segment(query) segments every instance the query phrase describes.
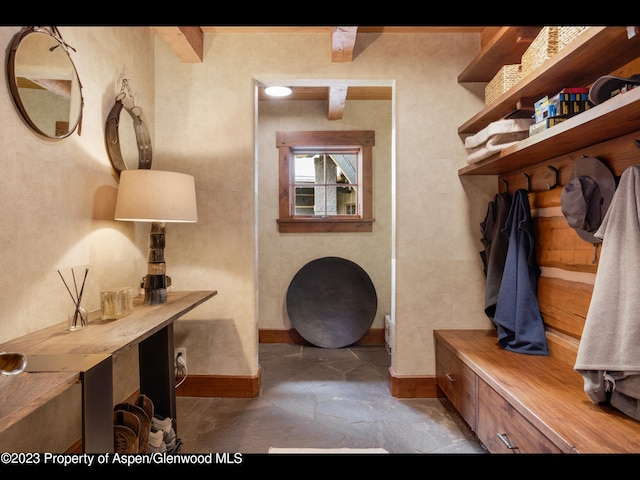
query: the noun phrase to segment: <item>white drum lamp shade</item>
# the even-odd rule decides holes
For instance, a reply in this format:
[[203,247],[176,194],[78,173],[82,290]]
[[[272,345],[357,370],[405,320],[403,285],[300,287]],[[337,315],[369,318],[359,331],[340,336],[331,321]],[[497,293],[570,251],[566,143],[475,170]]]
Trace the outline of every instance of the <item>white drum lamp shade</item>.
[[149,253],[147,274],[144,278],[145,299],[144,303],[148,305],[166,303],[167,293],[166,265],[164,259],[165,235],[165,223],[197,223],[197,213],[194,176],[180,173],[147,169],[137,170],[125,170],[120,173],[120,182],[114,216],[115,220],[128,221],[151,222],[151,229],[149,239]]

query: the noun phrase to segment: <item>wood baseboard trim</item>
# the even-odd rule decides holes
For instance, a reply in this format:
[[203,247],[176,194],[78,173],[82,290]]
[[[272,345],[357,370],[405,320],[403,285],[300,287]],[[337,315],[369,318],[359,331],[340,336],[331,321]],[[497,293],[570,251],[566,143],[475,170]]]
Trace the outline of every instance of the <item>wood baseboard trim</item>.
[[261,369],[259,368],[257,376],[210,375],[196,375],[190,374],[186,379],[176,390],[176,396],[203,397],[220,397],[249,398],[258,397],[260,393],[261,381]]
[[[176,396],[205,397],[218,397],[251,398],[259,396],[261,384],[261,369],[255,377],[216,375],[196,375],[190,374],[184,382],[176,390]],[[285,330],[272,330],[260,329],[259,334],[259,343],[281,343],[305,345],[311,345],[295,329]],[[358,341],[355,345],[384,345],[384,329],[370,329],[364,337]]]
[[[281,329],[259,329],[259,343],[281,343],[305,345],[312,345],[306,340],[294,329],[285,330]],[[385,345],[384,333],[384,329],[371,329],[354,345]]]
[[[259,396],[260,388],[261,370],[256,377],[209,375],[190,375],[176,390],[176,396],[205,397],[218,397],[251,398]],[[439,398],[445,395],[438,389],[435,377],[420,377],[416,376],[402,377],[396,376],[391,366],[388,371],[388,387],[392,396],[398,398]]]
[[389,390],[394,398],[438,398],[444,396],[437,386],[436,376],[428,377],[415,376],[401,377],[397,376],[391,366],[388,371],[389,373],[388,380]]
[[82,454],[83,452],[83,440],[84,439],[80,438],[63,453],[68,454]]
[[[176,390],[176,396],[203,397],[218,397],[251,398],[258,397],[260,393],[261,370],[256,377],[212,375],[189,375],[185,381]],[[435,376],[431,377],[422,377],[418,376],[398,377],[390,366],[388,370],[388,387],[392,396],[398,398],[440,398],[444,396],[438,387]]]

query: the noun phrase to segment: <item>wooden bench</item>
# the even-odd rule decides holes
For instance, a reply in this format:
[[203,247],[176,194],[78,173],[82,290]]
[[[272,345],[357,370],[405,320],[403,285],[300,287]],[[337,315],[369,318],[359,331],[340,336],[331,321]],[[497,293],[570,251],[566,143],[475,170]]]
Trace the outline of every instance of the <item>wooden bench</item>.
[[490,453],[640,453],[640,423],[607,404],[593,404],[584,391],[582,377],[559,355],[542,356],[519,354],[502,349],[498,344],[495,330],[434,330],[437,384]]

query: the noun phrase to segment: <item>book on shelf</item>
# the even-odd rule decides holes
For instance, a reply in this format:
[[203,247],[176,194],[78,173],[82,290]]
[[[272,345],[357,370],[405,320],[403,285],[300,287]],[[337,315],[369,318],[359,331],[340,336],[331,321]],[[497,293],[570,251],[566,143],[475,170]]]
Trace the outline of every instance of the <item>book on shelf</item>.
[[573,102],[563,99],[563,94],[558,94],[550,99],[547,107],[547,111],[541,119],[549,117],[566,116],[572,115],[574,111],[573,109],[574,107]]
[[540,121],[533,124],[529,127],[529,137],[534,135],[542,132],[566,120],[569,117],[555,116],[551,116],[553,117],[548,117]]
[[588,95],[589,91],[589,87],[565,87],[558,93],[578,93],[582,94],[584,93]]
[[534,103],[534,117],[536,123],[540,122],[549,116],[549,100],[548,96],[545,96],[540,99]]
[[570,99],[571,105],[571,110],[573,115],[584,112],[590,108],[591,104],[588,98],[588,93],[582,93],[580,94],[576,94]]
[[[532,129],[537,132],[541,129],[547,128],[558,123],[560,118],[565,119],[586,111],[593,106],[589,100],[589,88],[585,87],[566,87],[556,94],[550,97],[544,96],[534,103],[534,116],[536,124],[532,125]],[[537,125],[548,119],[555,119],[550,121],[551,125],[543,127]]]
[[550,98],[545,102],[540,104],[540,110],[536,119],[538,121],[548,117],[552,117],[563,116],[570,117],[585,111],[592,106],[588,98],[588,93],[578,93],[560,92]]

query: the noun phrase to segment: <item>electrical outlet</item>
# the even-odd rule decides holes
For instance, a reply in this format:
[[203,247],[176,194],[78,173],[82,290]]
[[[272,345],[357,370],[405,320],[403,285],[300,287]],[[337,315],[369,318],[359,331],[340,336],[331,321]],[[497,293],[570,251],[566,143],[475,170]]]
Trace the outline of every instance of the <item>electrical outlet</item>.
[[178,364],[177,362],[178,356],[181,356],[184,365],[187,366],[187,352],[186,348],[175,348],[174,353],[174,364],[177,368]]

